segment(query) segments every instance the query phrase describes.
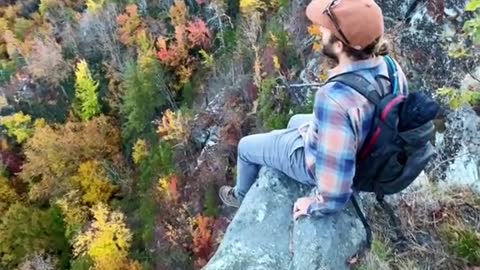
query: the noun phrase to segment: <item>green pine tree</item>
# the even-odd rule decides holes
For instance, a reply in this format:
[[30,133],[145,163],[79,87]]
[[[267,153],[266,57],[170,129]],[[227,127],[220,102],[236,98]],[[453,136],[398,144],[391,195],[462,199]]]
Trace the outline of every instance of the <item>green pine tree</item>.
[[126,120],[123,131],[123,136],[125,140],[133,144],[140,135],[148,136],[154,132],[152,121],[154,121],[161,106],[165,105],[167,100],[165,94],[168,90],[165,81],[165,73],[159,61],[152,55],[148,53],[141,53],[137,61],[128,63],[123,75],[124,79],[123,86],[125,95],[122,109],[122,113]]

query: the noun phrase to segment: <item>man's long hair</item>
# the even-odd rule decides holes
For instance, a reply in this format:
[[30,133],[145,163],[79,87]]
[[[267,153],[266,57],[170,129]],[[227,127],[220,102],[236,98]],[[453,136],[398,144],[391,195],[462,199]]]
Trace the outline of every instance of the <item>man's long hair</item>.
[[346,54],[354,60],[364,60],[374,56],[383,56],[388,54],[390,50],[390,45],[387,40],[382,37],[377,38],[376,40],[364,48],[365,49],[359,50],[355,49],[349,46],[339,39],[332,34],[330,37],[329,43],[332,44],[337,41],[342,42],[344,46],[344,50]]

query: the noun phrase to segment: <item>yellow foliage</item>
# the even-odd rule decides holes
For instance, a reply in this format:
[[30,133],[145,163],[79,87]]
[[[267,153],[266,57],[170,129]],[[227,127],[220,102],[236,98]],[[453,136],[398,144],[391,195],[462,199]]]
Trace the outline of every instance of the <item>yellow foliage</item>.
[[188,83],[192,75],[193,71],[192,67],[190,66],[180,66],[176,71],[176,73],[179,78],[179,88],[184,85]]
[[278,56],[274,55],[272,56],[273,60],[274,67],[276,72],[280,72],[281,67]]
[[443,87],[437,90],[437,94],[442,97],[446,98],[449,104],[452,109],[457,109],[465,105],[476,104],[480,103],[480,91],[475,89],[469,90],[471,89],[456,89],[449,87]]
[[172,112],[171,110],[167,110],[164,114],[161,121],[159,126],[157,132],[163,139],[167,140],[171,140],[181,142],[185,142],[190,134],[189,129],[187,125],[189,119],[179,111],[177,112]]
[[66,221],[67,227],[67,234],[75,233],[84,223],[87,219],[88,212],[88,208],[84,205],[82,205],[81,200],[81,192],[78,190],[72,190],[61,198],[56,201],[56,203],[62,211],[64,218],[65,223]]
[[168,189],[170,180],[170,176],[164,176],[159,179],[158,184],[157,190],[161,193],[159,194],[168,194]]
[[267,9],[267,7],[265,3],[260,0],[240,0],[240,9],[243,14],[248,16],[250,14],[256,11],[263,11]]
[[19,5],[9,5],[3,10],[4,12],[4,13],[3,17],[10,20],[14,20],[17,16],[17,13],[21,11],[21,6]]
[[103,5],[105,4],[105,0],[87,0],[86,5],[87,5],[87,9],[92,12],[95,13],[102,9]]
[[307,29],[309,34],[317,38],[322,36],[321,35],[320,27],[316,25],[310,25]]
[[177,176],[173,175],[167,175],[169,176],[164,176],[159,179],[157,190],[158,191],[160,196],[169,200],[174,201],[178,200],[178,199],[180,195],[178,189],[178,180]]
[[73,246],[75,256],[88,255],[94,261],[94,270],[121,270],[140,269],[140,264],[131,261],[127,258],[132,238],[132,234],[126,225],[124,215],[118,211],[112,211],[105,205],[101,203],[91,209],[94,219],[89,229],[75,238]]
[[214,68],[215,64],[213,54],[209,54],[203,49],[199,51],[199,53],[203,58],[205,60],[201,62],[206,66],[204,67],[210,68]]
[[60,4],[61,4],[59,1],[55,0],[40,0],[39,7],[39,11],[42,16],[50,9],[59,8]]
[[8,136],[15,138],[18,143],[23,143],[32,135],[33,131],[31,127],[31,122],[32,120],[30,115],[26,115],[22,111],[9,116],[1,117],[0,124],[6,127]]
[[46,126],[47,124],[44,118],[38,118],[40,119],[36,119],[34,123],[34,128],[42,128]]
[[4,177],[0,177],[0,216],[2,216],[6,210],[8,210],[9,205],[15,202],[19,199],[17,194],[13,188],[11,186],[8,179]]
[[318,52],[319,52],[322,50],[323,46],[321,42],[322,35],[320,30],[319,26],[315,25],[312,25],[308,27],[308,32],[313,38],[314,36],[313,48],[312,46],[313,51]]
[[72,177],[72,182],[80,186],[84,193],[82,197],[83,202],[87,204],[95,204],[101,202],[107,202],[113,194],[115,192],[116,188],[111,182],[108,178],[107,173],[105,169],[101,163],[97,161],[88,161],[81,164],[76,175]]
[[278,38],[274,33],[270,32],[269,33],[269,45],[272,47],[277,48],[278,46]]
[[30,195],[30,199],[34,200],[47,199],[55,194],[61,193],[67,189],[70,189],[70,183],[69,179],[76,173],[80,164],[86,161],[96,159],[100,160],[105,159],[114,162],[119,161],[120,155],[120,130],[112,122],[110,118],[103,116],[99,116],[89,121],[83,122],[68,122],[64,125],[56,125],[52,126],[48,125],[36,127],[32,136],[25,145],[25,154],[27,162],[25,163],[22,171],[19,175],[21,179],[31,183]]
[[148,156],[148,147],[146,141],[143,139],[138,139],[133,148],[133,152],[132,157],[135,164],[139,164],[142,161]]
[[177,26],[182,26],[186,25],[188,18],[189,14],[184,0],[175,0],[175,2],[170,9],[169,14],[172,21],[172,25]]
[[88,120],[99,114],[101,111],[100,105],[98,99],[98,89],[99,83],[93,79],[93,78],[87,63],[85,60],[81,60],[77,65],[75,73],[76,80],[75,81],[75,94],[77,101],[79,104],[79,112],[80,117],[84,120]]

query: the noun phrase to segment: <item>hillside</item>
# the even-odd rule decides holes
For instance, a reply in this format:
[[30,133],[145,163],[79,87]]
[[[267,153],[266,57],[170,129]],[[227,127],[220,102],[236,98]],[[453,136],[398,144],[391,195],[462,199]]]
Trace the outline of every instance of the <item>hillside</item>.
[[[324,81],[329,64],[319,53],[318,31],[307,22],[304,13],[307,0],[2,0],[0,4],[0,244],[0,269],[36,270],[67,269],[77,270],[200,269],[212,258],[234,213],[220,204],[217,194],[219,186],[234,183],[237,145],[241,137],[251,133],[283,128],[294,113],[311,113],[315,85]],[[437,158],[425,172],[426,179],[421,187],[393,199],[409,243],[399,248],[391,239],[392,231],[374,206],[367,209],[376,235],[373,251],[352,261],[352,265],[361,269],[419,268],[438,269],[463,269],[480,265],[480,204],[478,190],[468,184],[478,184],[480,84],[480,2],[453,0],[405,1],[378,0],[386,15],[387,37],[392,41],[393,55],[406,69],[411,88],[431,94],[443,105],[437,120]],[[433,236],[422,238],[420,231]],[[454,186],[458,178],[465,182]]]

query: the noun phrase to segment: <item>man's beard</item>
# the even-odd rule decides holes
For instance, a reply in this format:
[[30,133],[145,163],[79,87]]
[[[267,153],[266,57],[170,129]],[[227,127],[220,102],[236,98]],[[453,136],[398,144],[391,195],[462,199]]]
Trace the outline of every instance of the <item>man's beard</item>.
[[325,44],[322,48],[322,53],[326,56],[332,60],[337,64],[338,64],[338,57],[335,53],[333,49],[333,44],[332,39],[330,39],[327,44]]

